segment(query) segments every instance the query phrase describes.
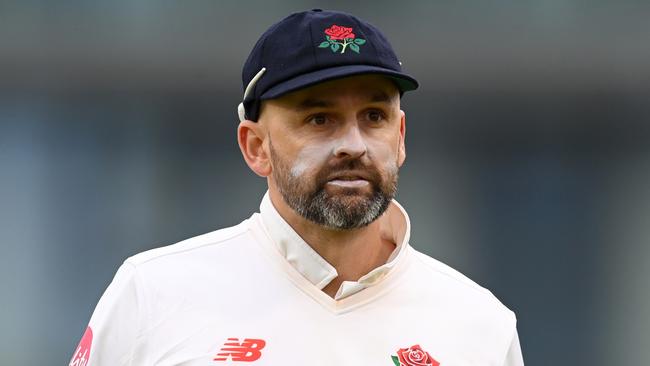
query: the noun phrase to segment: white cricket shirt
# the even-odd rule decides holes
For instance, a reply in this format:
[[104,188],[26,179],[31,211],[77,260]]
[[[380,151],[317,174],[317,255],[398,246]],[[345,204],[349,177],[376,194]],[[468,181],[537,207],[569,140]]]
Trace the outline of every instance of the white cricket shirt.
[[519,366],[523,364],[516,328],[516,316],[497,300],[491,293],[444,264],[417,251],[409,245],[410,224],[406,211],[394,200],[380,220],[382,235],[393,239],[396,246],[387,263],[373,270],[355,282],[345,281],[333,299],[320,290],[337,276],[336,270],[313,250],[282,218],[272,205],[267,193],[261,202],[260,211],[238,225],[195,237],[176,244],[143,252],[127,259],[98,303],[85,333],[70,362],[70,366],[99,366],[146,365],[169,366],[268,365],[368,365]]

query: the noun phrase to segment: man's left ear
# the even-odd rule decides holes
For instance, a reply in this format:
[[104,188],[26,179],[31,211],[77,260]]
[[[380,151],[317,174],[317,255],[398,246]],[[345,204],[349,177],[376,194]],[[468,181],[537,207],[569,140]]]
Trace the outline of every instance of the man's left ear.
[[398,153],[398,163],[401,167],[404,162],[406,157],[405,144],[405,134],[406,130],[405,121],[405,114],[403,110],[400,110],[400,137]]

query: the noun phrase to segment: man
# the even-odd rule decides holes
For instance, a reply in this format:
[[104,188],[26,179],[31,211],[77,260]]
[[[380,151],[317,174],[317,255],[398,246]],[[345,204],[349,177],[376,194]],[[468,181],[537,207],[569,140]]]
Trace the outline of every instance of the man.
[[238,141],[245,161],[255,173],[267,179],[268,190],[257,213],[240,224],[128,258],[99,302],[70,365],[110,366],[125,365],[213,365],[228,364],[275,365],[523,365],[513,313],[487,291],[445,265],[409,247],[410,220],[402,207],[392,199],[396,191],[398,170],[405,160],[405,114],[400,108],[400,95],[418,87],[416,80],[403,72],[389,42],[375,27],[349,14],[315,10],[290,15],[264,33],[253,49],[242,70],[245,92],[239,111]]

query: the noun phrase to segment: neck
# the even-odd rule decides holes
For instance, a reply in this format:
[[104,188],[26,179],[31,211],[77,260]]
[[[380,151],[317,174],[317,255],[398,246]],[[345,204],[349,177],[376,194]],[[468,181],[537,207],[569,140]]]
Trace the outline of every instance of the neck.
[[369,225],[362,228],[346,230],[333,230],[307,220],[298,214],[285,203],[279,192],[270,189],[270,198],[275,208],[283,218],[316,252],[337,270],[338,276],[322,290],[333,297],[343,281],[355,281],[372,270],[386,263],[390,255],[396,247],[392,239],[382,236],[381,225],[382,216]]

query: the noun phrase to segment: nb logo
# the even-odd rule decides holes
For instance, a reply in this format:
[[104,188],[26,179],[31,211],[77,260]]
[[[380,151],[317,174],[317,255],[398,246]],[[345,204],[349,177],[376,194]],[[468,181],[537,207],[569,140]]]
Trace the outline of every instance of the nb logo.
[[214,359],[214,361],[226,361],[230,357],[232,361],[245,362],[250,362],[258,360],[261,356],[261,350],[265,347],[266,343],[263,339],[244,339],[244,341],[240,343],[238,338],[228,338],[226,342]]

